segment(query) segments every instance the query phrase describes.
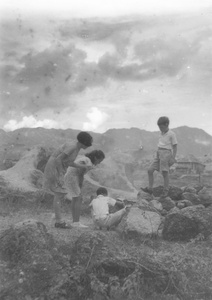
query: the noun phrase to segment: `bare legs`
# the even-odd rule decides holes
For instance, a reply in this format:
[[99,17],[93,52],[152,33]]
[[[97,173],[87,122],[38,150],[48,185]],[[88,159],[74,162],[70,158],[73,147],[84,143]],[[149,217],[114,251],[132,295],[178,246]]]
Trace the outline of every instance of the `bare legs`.
[[72,200],[72,214],[73,222],[79,222],[81,209],[82,197],[83,196],[79,196],[77,197],[73,197]]
[[[169,172],[167,171],[162,171],[162,175],[164,180],[164,190],[167,191],[168,191],[169,187]],[[154,181],[154,171],[156,170],[150,169],[148,171],[149,187],[150,191],[151,190],[153,189]]]
[[149,169],[148,172],[149,185],[149,189],[152,190],[153,189],[154,179],[154,170],[153,169]]
[[162,171],[162,173],[164,180],[164,190],[167,191],[169,190],[169,175],[168,171]]
[[55,219],[56,223],[60,223],[62,222],[61,209],[61,202],[64,196],[64,194],[62,193],[55,193],[54,197],[54,201],[53,205],[55,214]]

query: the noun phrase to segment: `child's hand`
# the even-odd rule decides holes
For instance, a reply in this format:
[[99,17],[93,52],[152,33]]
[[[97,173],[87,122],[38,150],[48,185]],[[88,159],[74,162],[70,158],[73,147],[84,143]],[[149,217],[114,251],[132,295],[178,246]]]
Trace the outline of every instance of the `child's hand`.
[[169,166],[171,166],[176,163],[177,163],[177,160],[173,157],[172,157],[169,162]]
[[132,206],[133,205],[126,205],[125,208],[126,211],[129,211]]

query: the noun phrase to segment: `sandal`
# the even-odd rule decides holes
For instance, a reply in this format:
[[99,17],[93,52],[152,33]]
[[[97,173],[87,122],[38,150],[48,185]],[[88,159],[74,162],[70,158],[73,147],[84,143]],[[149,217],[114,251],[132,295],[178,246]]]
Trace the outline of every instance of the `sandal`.
[[59,222],[61,223],[57,222],[56,221],[55,226],[56,228],[67,229],[71,228],[65,221],[63,222]]

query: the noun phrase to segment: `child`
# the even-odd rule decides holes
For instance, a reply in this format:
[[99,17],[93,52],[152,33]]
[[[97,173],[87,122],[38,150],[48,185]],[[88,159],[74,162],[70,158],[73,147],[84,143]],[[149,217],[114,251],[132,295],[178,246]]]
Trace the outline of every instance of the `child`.
[[[109,197],[108,196],[107,188],[101,187],[97,189],[97,198],[93,199],[90,205],[92,208],[92,215],[94,224],[100,227],[100,228],[104,228],[111,229],[111,227],[116,226],[118,225],[125,214],[127,210],[130,206],[124,206],[123,202]],[[114,206],[116,205],[120,210],[117,211],[117,212],[109,214],[109,206]]]
[[100,150],[95,150],[91,152],[77,158],[75,162],[80,165],[84,166],[84,168],[80,170],[72,167],[69,167],[65,176],[65,185],[68,193],[67,198],[67,199],[71,200],[72,198],[72,213],[73,221],[72,225],[73,227],[77,227],[86,228],[87,226],[82,224],[79,222],[82,199],[81,190],[84,178],[84,176],[88,171],[92,169],[97,165],[102,162],[105,157],[104,153]]
[[158,144],[158,148],[156,157],[150,166],[148,170],[149,187],[145,188],[141,188],[142,190],[151,194],[153,193],[154,175],[155,174],[153,174],[155,170],[162,172],[163,177],[164,181],[164,187],[163,192],[160,198],[164,198],[168,196],[169,186],[169,169],[176,161],[175,156],[176,158],[177,148],[177,141],[175,133],[173,131],[169,130],[169,118],[164,116],[159,118],[157,124],[160,130],[159,140]]
[[45,167],[44,174],[44,179],[43,188],[50,193],[54,195],[54,201],[55,223],[55,227],[65,229],[70,227],[65,223],[67,222],[62,221],[61,212],[61,201],[64,197],[67,192],[64,185],[64,176],[66,172],[68,167],[71,166],[77,170],[83,170],[86,168],[80,164],[74,162],[80,150],[81,149],[85,149],[92,145],[93,138],[89,133],[85,132],[80,132],[77,136],[77,142],[73,143],[66,143],[53,153],[49,159]]

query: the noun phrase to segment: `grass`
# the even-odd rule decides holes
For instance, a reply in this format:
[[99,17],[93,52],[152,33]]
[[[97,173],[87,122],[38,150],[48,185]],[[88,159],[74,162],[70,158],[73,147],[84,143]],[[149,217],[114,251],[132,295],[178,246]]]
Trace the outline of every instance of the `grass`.
[[[128,280],[126,284],[129,291],[132,289],[134,291],[128,299],[135,300],[143,299],[144,300],[212,300],[212,238],[205,240],[200,236],[187,243],[176,243],[164,241],[160,239],[146,239],[142,241],[136,241],[123,239],[118,241],[111,237],[111,243],[120,243],[119,248],[122,253],[130,254],[134,258],[134,262],[138,267],[142,265],[147,261],[147,257],[164,268],[169,271],[170,284],[175,285],[176,291],[176,295],[172,295],[168,293],[168,284],[160,295],[153,293],[150,298],[144,298],[141,289],[141,283],[138,279],[138,274],[135,272]],[[45,199],[41,193],[33,196],[24,194],[20,191],[12,191],[7,189],[3,182],[0,182],[0,227],[6,228],[15,223],[28,217],[33,217],[41,221],[46,225],[46,215],[52,213],[52,199]],[[77,239],[77,235],[70,236],[70,232],[56,232],[49,222],[47,229],[52,232],[58,243],[62,242],[66,243],[73,239],[73,243]],[[70,203],[63,202],[63,213],[70,212]],[[110,299],[116,300],[123,299],[118,293]],[[91,217],[85,214],[83,218],[87,219]],[[175,279],[177,275],[178,280]]]

